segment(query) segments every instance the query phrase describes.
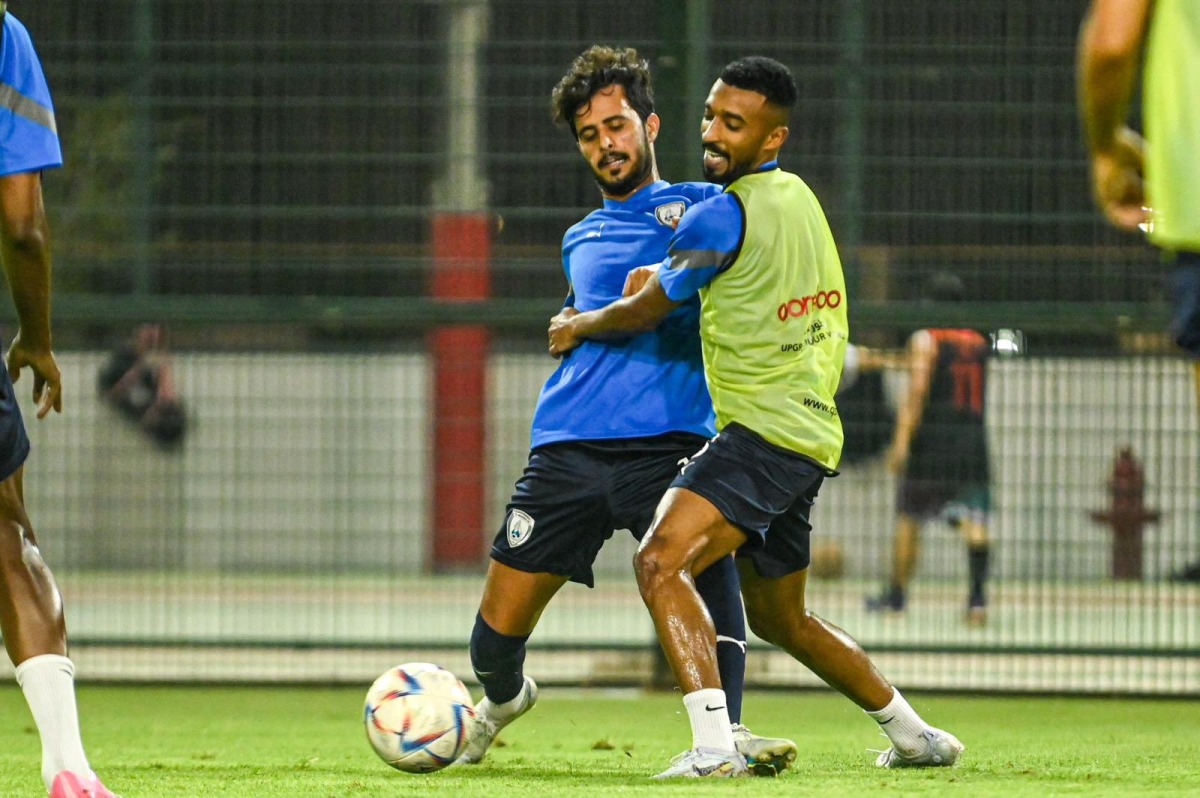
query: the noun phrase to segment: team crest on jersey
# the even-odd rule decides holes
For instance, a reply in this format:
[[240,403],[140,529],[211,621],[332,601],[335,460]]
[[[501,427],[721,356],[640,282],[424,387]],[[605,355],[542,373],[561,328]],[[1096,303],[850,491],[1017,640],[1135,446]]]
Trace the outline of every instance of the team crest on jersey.
[[535,524],[534,519],[522,510],[514,509],[510,511],[507,523],[507,538],[510,548],[515,548],[523,544],[531,537]]
[[673,229],[677,226],[686,209],[685,203],[681,201],[675,201],[655,207],[655,214],[656,218],[660,223]]

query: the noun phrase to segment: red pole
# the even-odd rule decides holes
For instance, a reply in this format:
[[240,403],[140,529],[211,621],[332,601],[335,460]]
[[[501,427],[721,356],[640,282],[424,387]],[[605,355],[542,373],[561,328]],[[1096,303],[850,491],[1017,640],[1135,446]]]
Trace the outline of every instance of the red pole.
[[[433,365],[433,522],[430,529],[433,570],[444,571],[477,565],[486,552],[484,533],[486,413],[486,386],[489,331],[483,324],[455,324],[438,327],[430,333],[428,343]],[[442,301],[473,301],[486,299],[490,293],[491,217],[485,213],[441,213],[432,219],[433,278],[430,295]]]

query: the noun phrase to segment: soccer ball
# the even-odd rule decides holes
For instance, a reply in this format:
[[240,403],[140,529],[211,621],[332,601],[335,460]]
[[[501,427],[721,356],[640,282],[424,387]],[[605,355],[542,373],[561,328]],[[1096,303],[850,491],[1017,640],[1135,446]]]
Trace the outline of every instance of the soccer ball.
[[413,773],[430,773],[440,770],[455,761],[466,749],[468,728],[476,714],[470,694],[462,682],[449,670],[430,663],[407,663],[386,671],[370,687],[365,700],[364,722],[369,743],[382,760],[398,770]]

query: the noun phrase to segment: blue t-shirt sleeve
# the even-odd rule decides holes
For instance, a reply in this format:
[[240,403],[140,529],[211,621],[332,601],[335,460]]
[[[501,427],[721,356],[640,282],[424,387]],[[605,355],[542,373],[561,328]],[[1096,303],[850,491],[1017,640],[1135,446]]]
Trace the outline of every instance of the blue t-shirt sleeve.
[[667,257],[659,271],[659,278],[665,292],[670,299],[677,302],[687,299],[730,267],[737,258],[743,235],[743,212],[735,195],[723,193],[694,206],[685,213],[670,242]]
[[28,33],[20,22],[8,14],[3,23],[3,46],[0,52],[0,176],[61,166],[62,158],[49,89],[39,60]]
[[568,292],[563,304],[563,308],[573,308],[575,305],[575,298],[574,287],[571,278],[568,262],[568,258],[565,247],[562,253],[562,267],[567,283]]
[[685,182],[674,184],[674,189],[683,193],[691,199],[693,204],[701,202],[724,193],[724,190],[722,186],[712,183],[695,181],[697,182]]

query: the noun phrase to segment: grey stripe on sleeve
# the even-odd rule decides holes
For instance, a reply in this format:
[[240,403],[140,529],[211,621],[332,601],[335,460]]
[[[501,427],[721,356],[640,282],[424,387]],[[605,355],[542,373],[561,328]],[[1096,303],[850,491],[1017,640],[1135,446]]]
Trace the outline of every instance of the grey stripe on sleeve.
[[714,267],[720,269],[728,265],[731,253],[717,250],[677,250],[672,253],[669,268],[674,269],[685,269]]
[[57,132],[54,114],[52,110],[22,94],[9,84],[0,83],[0,107],[7,108],[15,114],[35,123],[40,124],[56,134]]

